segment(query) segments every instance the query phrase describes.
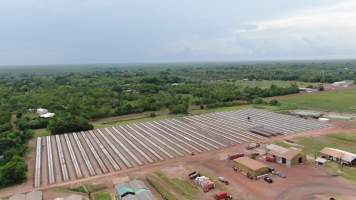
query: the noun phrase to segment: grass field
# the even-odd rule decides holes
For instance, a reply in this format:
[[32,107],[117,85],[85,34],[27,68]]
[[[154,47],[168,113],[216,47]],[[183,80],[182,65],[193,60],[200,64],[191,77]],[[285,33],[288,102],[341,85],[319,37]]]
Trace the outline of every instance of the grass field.
[[109,192],[102,191],[94,193],[94,200],[112,200],[111,194]]
[[48,129],[44,128],[42,129],[34,129],[33,132],[34,130],[34,135],[32,136],[36,137],[50,136],[48,135],[50,135],[50,131]]
[[169,177],[165,174],[162,172],[158,171],[156,172],[151,174],[145,179],[149,182],[150,186],[154,188],[161,196],[171,200],[178,200],[182,199],[193,200],[201,200],[205,199],[204,194],[201,190],[196,187],[190,182],[186,180],[181,180],[183,179]]
[[281,102],[281,106],[278,108],[283,110],[292,109],[305,109],[336,112],[341,112],[356,113],[356,89],[351,90],[342,90],[330,92],[326,92],[314,93],[310,94],[280,97],[279,100]]
[[[352,133],[338,133],[320,136],[321,137],[300,137],[295,140],[297,144],[302,145],[303,152],[308,155],[314,158],[322,148],[327,147],[335,148],[351,152],[356,154],[356,132]],[[343,167],[341,173],[343,177],[349,180],[356,182],[356,168]],[[327,170],[333,173],[340,173],[340,168],[338,164],[333,162],[329,162],[326,166]],[[282,142],[277,142],[277,144],[286,147],[291,147],[287,144]]]

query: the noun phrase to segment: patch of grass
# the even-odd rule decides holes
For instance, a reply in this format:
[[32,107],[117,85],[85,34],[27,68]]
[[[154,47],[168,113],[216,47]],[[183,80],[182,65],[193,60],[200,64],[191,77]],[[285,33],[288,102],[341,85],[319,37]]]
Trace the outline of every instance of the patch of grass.
[[69,188],[70,191],[74,192],[83,193],[87,193],[88,192],[85,186],[77,186],[79,187]]
[[293,147],[293,146],[283,141],[276,141],[278,142],[274,142],[274,144],[287,148]]
[[343,90],[328,92],[322,92],[296,96],[289,96],[281,97],[278,99],[281,103],[280,109],[305,109],[325,111],[338,112],[356,112],[356,89],[350,90]]
[[146,117],[138,118],[127,120],[117,121],[113,123],[107,124],[102,124],[94,123],[94,128],[102,128],[115,126],[120,125],[122,125],[134,123],[147,122],[151,121],[167,119],[172,118],[177,116],[171,115],[160,115],[162,116],[153,117],[155,118],[150,117]]
[[100,191],[102,192],[97,192],[93,194],[94,198],[94,200],[112,200],[112,198],[110,193],[105,191]]
[[326,147],[337,148],[339,149],[356,153],[356,133],[334,133],[336,134],[331,134],[322,136],[315,138],[301,137],[297,139],[297,143],[303,146],[304,146],[303,150],[306,154],[313,155],[318,152],[323,148]]
[[203,114],[207,113],[216,112],[231,111],[244,109],[249,108],[250,108],[254,105],[238,105],[234,106],[222,107],[215,108],[211,108],[201,109],[197,108],[190,110],[190,114],[196,115],[197,114]]
[[156,190],[156,192],[160,194],[162,198],[165,198],[169,200],[178,200],[170,191],[166,190],[163,186],[153,179],[152,179],[148,177],[146,179],[150,186]]
[[49,136],[50,134],[49,130],[48,130],[44,128],[42,129],[36,129],[32,130],[34,131],[34,133],[33,137],[38,137]]
[[155,172],[156,175],[167,184],[170,185],[171,185],[171,187],[175,189],[175,191],[184,197],[188,199],[194,200],[196,196],[197,193],[199,193],[199,190],[190,183],[187,181],[176,178],[171,178],[167,177],[164,173],[160,172]]

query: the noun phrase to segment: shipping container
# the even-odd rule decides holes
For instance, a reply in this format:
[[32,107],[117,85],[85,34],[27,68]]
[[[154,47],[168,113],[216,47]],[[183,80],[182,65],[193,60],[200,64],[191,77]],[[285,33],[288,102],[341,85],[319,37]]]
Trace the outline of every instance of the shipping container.
[[242,153],[236,153],[238,154],[230,155],[228,157],[229,160],[233,160],[240,157],[244,157],[244,154]]

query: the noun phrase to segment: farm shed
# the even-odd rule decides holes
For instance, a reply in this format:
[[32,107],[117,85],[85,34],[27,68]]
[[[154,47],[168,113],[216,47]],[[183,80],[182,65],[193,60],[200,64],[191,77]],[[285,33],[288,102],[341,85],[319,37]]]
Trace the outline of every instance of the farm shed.
[[131,181],[117,184],[115,188],[116,188],[116,199],[121,200],[153,200],[155,199],[152,194],[151,192],[145,185],[142,181],[138,180],[133,180]]
[[273,156],[276,160],[277,163],[284,164],[288,166],[289,167],[291,167],[296,165],[305,163],[306,160],[306,156],[298,149],[292,147],[288,149],[274,144],[266,145],[267,155]]
[[327,147],[324,147],[320,152],[320,156],[323,158],[325,158],[333,161],[340,162],[343,164],[351,166],[356,166],[356,154],[338,149],[331,148]]
[[241,157],[233,160],[237,168],[238,168],[245,173],[255,177],[269,173],[269,167],[260,162],[252,159],[248,157]]

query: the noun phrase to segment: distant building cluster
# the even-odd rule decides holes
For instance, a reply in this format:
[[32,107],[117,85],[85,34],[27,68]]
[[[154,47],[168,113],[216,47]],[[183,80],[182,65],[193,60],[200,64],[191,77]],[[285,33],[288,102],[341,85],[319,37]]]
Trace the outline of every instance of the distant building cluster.
[[332,83],[332,86],[339,87],[348,87],[353,84],[353,81],[349,81],[345,80],[343,81],[341,81]]

